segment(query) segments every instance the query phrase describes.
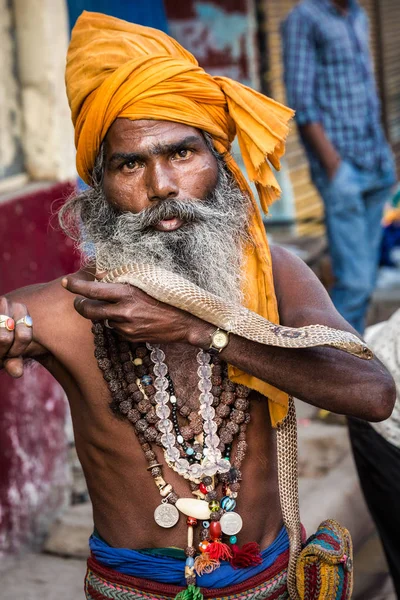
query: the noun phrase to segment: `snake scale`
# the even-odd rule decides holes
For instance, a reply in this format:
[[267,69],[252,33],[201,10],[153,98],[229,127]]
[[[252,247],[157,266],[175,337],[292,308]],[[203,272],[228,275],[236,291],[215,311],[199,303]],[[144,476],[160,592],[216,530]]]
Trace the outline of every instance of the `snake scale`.
[[217,296],[204,290],[181,276],[156,266],[147,264],[131,263],[108,272],[102,281],[108,283],[125,283],[130,284],[140,289],[157,300],[183,310],[226,331],[262,344],[288,348],[307,348],[321,346],[330,346],[349,353],[364,359],[369,359],[374,356],[362,340],[350,332],[338,330],[322,325],[310,325],[298,328],[293,328],[275,324],[242,306]]
[[[110,271],[101,282],[130,284],[140,289],[157,300],[188,312],[226,331],[262,344],[288,348],[306,348],[322,346],[329,346],[367,360],[373,358],[373,354],[363,341],[351,333],[316,324],[297,328],[293,328],[275,324],[242,306],[207,292],[184,278],[159,267],[146,264],[132,263]],[[291,600],[298,600],[296,580],[296,564],[301,551],[301,526],[299,505],[297,459],[297,425],[295,407],[293,399],[289,397],[289,408],[287,416],[277,427],[278,482],[283,521],[288,532],[290,547],[290,553],[287,576],[287,589]]]

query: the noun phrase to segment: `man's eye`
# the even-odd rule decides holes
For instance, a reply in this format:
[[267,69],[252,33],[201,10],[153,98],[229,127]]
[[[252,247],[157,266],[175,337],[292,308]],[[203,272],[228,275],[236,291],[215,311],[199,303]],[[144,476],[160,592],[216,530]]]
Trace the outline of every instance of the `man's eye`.
[[193,153],[193,151],[188,149],[180,149],[182,150],[178,150],[173,156],[173,159],[186,159],[190,157]]
[[138,162],[139,161],[135,161],[131,160],[133,161],[128,161],[122,164],[121,169],[121,170],[125,171],[129,171],[136,170],[140,166]]

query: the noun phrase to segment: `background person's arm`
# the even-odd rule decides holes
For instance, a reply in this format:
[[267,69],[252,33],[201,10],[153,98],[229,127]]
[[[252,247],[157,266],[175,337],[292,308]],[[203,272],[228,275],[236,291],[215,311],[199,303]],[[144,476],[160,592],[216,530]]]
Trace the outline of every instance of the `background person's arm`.
[[299,126],[302,136],[309,144],[312,148],[315,154],[319,159],[327,174],[329,180],[332,180],[341,162],[341,158],[332,143],[326,135],[322,124],[317,122],[313,123],[309,123]]

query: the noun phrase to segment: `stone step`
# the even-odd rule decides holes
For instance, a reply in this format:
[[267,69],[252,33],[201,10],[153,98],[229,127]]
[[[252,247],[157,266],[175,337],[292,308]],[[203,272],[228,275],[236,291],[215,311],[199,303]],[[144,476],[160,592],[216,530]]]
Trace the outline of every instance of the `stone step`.
[[348,436],[347,427],[342,425],[328,424],[322,421],[315,421],[304,419],[305,423],[300,422],[298,426],[298,468],[300,477],[317,478],[323,477],[340,463],[350,454],[350,446]]
[[80,558],[87,558],[89,553],[88,540],[93,531],[93,523],[92,506],[90,502],[74,505],[55,521],[51,527],[43,549],[44,552],[67,557]]
[[355,550],[368,537],[373,530],[373,524],[364,500],[359,484],[351,454],[347,456],[324,476],[319,478],[301,477],[299,481],[300,507],[302,523],[306,529],[308,535],[314,532],[322,521],[328,518],[336,519],[351,532]]

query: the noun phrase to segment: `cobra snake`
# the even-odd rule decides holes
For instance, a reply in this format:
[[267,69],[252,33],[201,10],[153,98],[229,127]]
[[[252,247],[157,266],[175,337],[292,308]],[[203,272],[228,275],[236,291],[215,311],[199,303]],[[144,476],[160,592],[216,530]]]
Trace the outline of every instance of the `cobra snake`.
[[[322,346],[329,346],[366,360],[373,358],[373,354],[363,341],[351,333],[316,324],[295,328],[275,324],[242,306],[208,292],[182,277],[154,265],[131,263],[108,272],[101,281],[108,283],[127,283],[140,289],[157,300],[183,310],[228,332],[261,344],[287,348],[308,348]],[[291,600],[299,599],[296,582],[296,564],[302,548],[298,487],[297,460],[297,425],[294,401],[290,397],[288,414],[277,429],[278,479],[280,500],[283,520],[288,532],[290,547],[290,554],[287,575],[287,587]]]

